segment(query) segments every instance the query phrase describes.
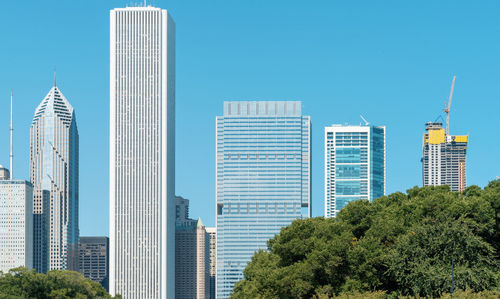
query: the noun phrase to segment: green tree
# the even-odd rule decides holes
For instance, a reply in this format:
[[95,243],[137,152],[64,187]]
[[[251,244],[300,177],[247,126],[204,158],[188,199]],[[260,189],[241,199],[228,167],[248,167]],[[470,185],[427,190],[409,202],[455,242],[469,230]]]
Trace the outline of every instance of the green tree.
[[430,296],[434,297],[441,296],[443,292],[450,292],[451,284],[452,261],[454,265],[455,288],[463,290],[470,289],[477,291],[494,289],[497,283],[496,278],[498,271],[498,264],[495,259],[493,247],[478,236],[473,234],[466,222],[456,221],[437,222],[432,220],[413,227],[408,233],[401,236],[392,251],[391,262],[389,269],[398,285],[398,289],[403,295],[420,296]]
[[339,213],[336,219],[313,218],[295,221],[268,242],[268,251],[258,251],[244,271],[244,279],[235,285],[232,298],[330,298],[352,294],[375,294],[372,296],[438,296],[451,290],[451,262],[453,257],[456,288],[473,292],[498,289],[500,276],[498,255],[499,241],[499,231],[500,181],[493,181],[483,190],[476,186],[469,187],[463,192],[451,192],[447,186],[412,188],[405,193],[398,192],[372,201],[356,201],[349,204]]
[[44,299],[55,298],[59,299],[68,298],[121,298],[120,296],[112,297],[106,291],[99,283],[86,279],[80,273],[62,270],[54,270],[50,271],[46,274],[41,274],[23,267],[11,269],[8,273],[0,273],[0,298],[31,298]]

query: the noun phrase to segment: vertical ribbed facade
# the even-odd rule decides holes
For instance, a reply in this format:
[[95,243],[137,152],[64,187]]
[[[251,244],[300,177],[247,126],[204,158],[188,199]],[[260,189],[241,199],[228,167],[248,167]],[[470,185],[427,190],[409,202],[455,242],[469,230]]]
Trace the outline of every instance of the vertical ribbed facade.
[[39,272],[44,272],[55,269],[61,269],[78,270],[78,252],[79,230],[78,209],[79,193],[78,189],[79,175],[79,138],[74,109],[58,88],[54,85],[35,111],[30,131],[30,179],[33,186],[34,242],[34,268]]
[[349,202],[357,200],[367,200],[371,201],[381,196],[385,195],[386,177],[386,168],[385,155],[386,151],[385,142],[385,126],[350,126],[334,125],[325,128],[325,217],[335,217],[340,210],[346,206]]
[[216,118],[216,221],[217,225],[216,260],[216,297],[221,299],[229,297],[236,282],[243,278],[243,271],[256,250],[267,248],[266,242],[280,232],[280,228],[289,225],[294,219],[311,216],[311,126],[310,117],[301,115],[301,101],[252,101],[224,102],[224,115]]
[[175,150],[174,139],[175,113],[175,23],[166,10],[152,7],[128,7],[111,10],[110,15],[110,282],[109,286],[111,294],[121,294],[124,299],[175,298],[175,203],[174,198]]

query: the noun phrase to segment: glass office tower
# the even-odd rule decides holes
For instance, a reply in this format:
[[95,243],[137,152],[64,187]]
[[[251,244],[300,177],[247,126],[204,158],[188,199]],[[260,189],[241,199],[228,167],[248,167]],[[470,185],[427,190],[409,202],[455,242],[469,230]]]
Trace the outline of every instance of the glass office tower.
[[79,202],[79,137],[74,109],[55,84],[36,109],[30,130],[30,179],[33,187],[34,253],[34,268],[39,272],[57,269],[78,271],[79,214],[78,210]]
[[295,219],[311,216],[311,124],[310,117],[301,115],[301,101],[263,101],[253,102],[224,102],[224,115],[216,118],[216,210],[217,250],[216,296],[220,299],[229,297],[235,283],[243,278],[243,271],[256,250],[266,248],[266,241],[279,233],[281,228],[288,225]]
[[385,195],[386,168],[385,155],[385,126],[361,126],[333,125],[325,128],[325,217],[335,217],[339,211],[351,201],[363,199],[371,201],[381,196]]

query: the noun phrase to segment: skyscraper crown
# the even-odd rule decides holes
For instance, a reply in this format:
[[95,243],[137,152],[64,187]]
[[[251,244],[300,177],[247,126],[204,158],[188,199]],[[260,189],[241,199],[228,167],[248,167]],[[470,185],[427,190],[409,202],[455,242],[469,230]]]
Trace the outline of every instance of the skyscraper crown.
[[56,115],[62,120],[65,125],[69,126],[72,122],[73,114],[74,109],[58,88],[58,87],[54,85],[49,92],[36,109],[35,114],[33,120],[34,125],[44,113],[52,112]]

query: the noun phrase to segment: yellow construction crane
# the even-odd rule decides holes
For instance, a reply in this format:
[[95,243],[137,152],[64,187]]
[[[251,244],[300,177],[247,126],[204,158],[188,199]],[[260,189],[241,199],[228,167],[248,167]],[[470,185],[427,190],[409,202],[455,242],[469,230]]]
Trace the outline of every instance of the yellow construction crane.
[[453,93],[454,89],[455,82],[456,76],[453,76],[453,77],[450,94],[449,97],[448,105],[447,106],[445,101],[445,106],[444,111],[446,114],[446,134],[449,135],[450,135],[449,122],[449,114],[451,106]]

